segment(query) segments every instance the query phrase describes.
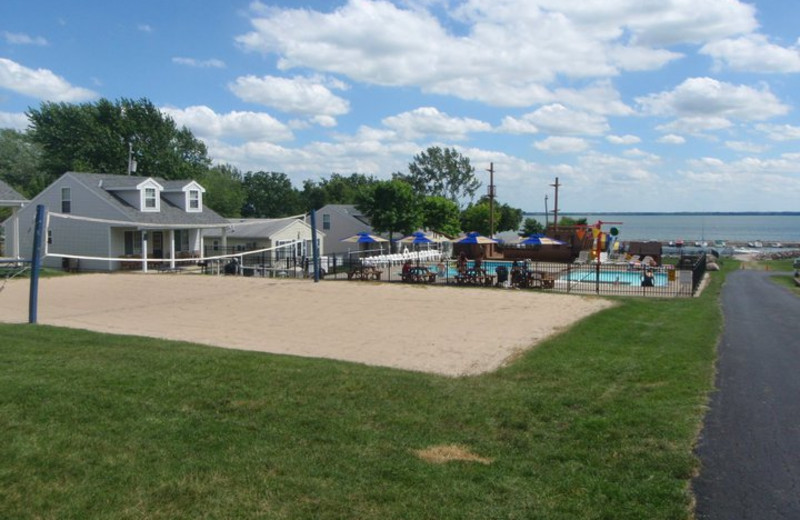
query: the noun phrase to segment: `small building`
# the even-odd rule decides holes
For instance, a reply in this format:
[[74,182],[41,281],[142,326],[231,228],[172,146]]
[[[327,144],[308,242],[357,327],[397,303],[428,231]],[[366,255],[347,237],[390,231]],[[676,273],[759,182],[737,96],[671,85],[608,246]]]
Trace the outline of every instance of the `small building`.
[[202,230],[213,228],[223,229],[229,225],[228,221],[203,204],[204,188],[194,180],[166,180],[155,177],[148,177],[72,172],[67,172],[42,191],[18,212],[20,227],[17,231],[6,220],[5,229],[7,237],[18,242],[22,251],[32,251],[35,212],[38,205],[43,205],[51,213],[45,239],[48,256],[42,261],[45,267],[65,268],[73,270],[112,271],[124,268],[147,268],[148,259],[152,259],[160,266],[175,267],[175,259],[199,257],[203,247]]
[[0,207],[11,208],[12,214],[4,223],[4,228],[11,230],[4,233],[4,239],[0,244],[0,257],[9,257],[15,259],[21,258],[18,238],[19,236],[19,218],[18,213],[21,208],[25,206],[28,202],[26,198],[8,185],[4,181],[0,180]]
[[649,256],[655,261],[657,265],[662,265],[662,258],[663,254],[662,249],[662,243],[658,241],[634,241],[628,242],[625,249],[628,254],[642,258]]
[[[282,260],[292,259],[298,261],[305,258],[310,258],[313,254],[312,228],[303,218],[292,217],[279,219],[228,219],[228,225],[224,230],[219,228],[209,229],[203,232],[205,243],[205,256],[210,257],[230,253],[237,253],[249,251],[268,250],[262,254],[260,264],[274,264]],[[323,249],[325,233],[317,231],[317,240],[319,251]],[[223,246],[224,241],[228,246]]]

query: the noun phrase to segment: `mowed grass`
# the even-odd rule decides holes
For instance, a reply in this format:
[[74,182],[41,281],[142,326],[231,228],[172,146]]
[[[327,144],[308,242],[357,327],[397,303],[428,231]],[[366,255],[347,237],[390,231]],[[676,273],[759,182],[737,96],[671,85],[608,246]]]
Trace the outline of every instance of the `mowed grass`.
[[[527,353],[502,370],[479,377],[450,378],[354,364],[219,349],[174,342],[30,325],[0,325],[0,518],[76,518],[567,519],[687,519],[691,513],[689,482],[698,465],[692,451],[713,382],[713,364],[721,320],[718,302],[721,272],[699,299],[619,299],[619,305],[591,317]],[[492,311],[487,309],[485,324],[471,322],[464,327],[490,326]],[[421,456],[431,449],[444,459]]]

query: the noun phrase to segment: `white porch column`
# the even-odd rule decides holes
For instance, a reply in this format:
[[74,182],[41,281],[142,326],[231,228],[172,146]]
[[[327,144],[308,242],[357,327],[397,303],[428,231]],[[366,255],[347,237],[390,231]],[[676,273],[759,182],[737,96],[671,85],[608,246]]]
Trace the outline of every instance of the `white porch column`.
[[15,206],[12,210],[12,217],[11,215],[12,222],[13,234],[13,238],[11,246],[10,256],[16,259],[20,259],[19,232],[19,219],[18,212],[20,208]]
[[143,229],[142,234],[142,260],[143,258],[142,267],[142,271],[146,274],[148,270],[147,266],[148,252],[148,231]]
[[221,238],[221,245],[223,249],[223,254],[227,254],[227,234],[228,226],[227,226],[220,228],[222,229]]
[[170,247],[170,269],[175,269],[175,234],[173,229],[169,229],[168,231]]

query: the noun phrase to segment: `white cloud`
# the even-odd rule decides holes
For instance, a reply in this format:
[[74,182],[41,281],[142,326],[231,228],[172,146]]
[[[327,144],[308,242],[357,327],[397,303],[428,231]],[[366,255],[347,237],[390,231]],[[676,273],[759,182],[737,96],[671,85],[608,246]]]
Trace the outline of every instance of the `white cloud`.
[[619,136],[617,135],[610,135],[606,137],[607,141],[613,144],[623,145],[627,145],[639,143],[642,140],[638,137],[633,135],[628,134],[628,135]]
[[711,42],[702,47],[699,52],[713,58],[717,69],[725,67],[738,71],[770,73],[795,73],[800,72],[800,49],[797,45],[789,47],[783,47],[769,42],[766,36],[758,34],[750,34],[736,39],[727,39]]
[[766,134],[769,139],[776,141],[781,141],[800,140],[800,127],[786,124],[782,125],[763,124],[759,124],[755,126],[757,130]]
[[31,69],[5,58],[0,58],[0,88],[8,89],[27,96],[49,101],[79,102],[89,100],[98,97],[96,93],[88,89],[72,86],[63,78],[46,69]]
[[540,132],[557,135],[599,135],[608,131],[609,127],[605,117],[570,109],[560,104],[552,104],[540,108],[533,112],[523,115],[520,119],[509,117],[504,118],[500,130],[512,133],[529,133]]
[[228,86],[232,92],[244,101],[265,105],[285,112],[304,115],[324,122],[323,126],[330,126],[336,123],[334,117],[348,113],[350,108],[348,101],[332,93],[330,88],[342,90],[347,86],[340,81],[318,77],[301,77],[287,78],[272,76],[255,77],[251,75],[238,78]]
[[[345,5],[330,11],[269,7],[259,3],[251,5],[252,30],[235,39],[244,50],[277,56],[279,69],[307,68],[346,76],[357,82],[387,86],[415,86],[427,92],[457,96],[498,106],[525,106],[562,101],[581,108],[589,108],[562,97],[566,92],[555,93],[548,87],[562,77],[578,81],[609,78],[631,70],[654,70],[684,55],[665,49],[665,45],[709,42],[755,30],[754,8],[735,0],[707,0],[700,3],[683,0],[643,3],[638,0],[620,0],[613,2],[569,2],[561,0],[468,0],[448,12],[451,19],[438,20],[425,2],[416,2],[408,10],[387,1],[349,0]],[[631,111],[619,102],[607,109],[595,102],[598,113]],[[458,35],[450,29],[452,21],[458,28]]]
[[726,141],[725,146],[730,149],[738,152],[751,153],[761,153],[767,150],[769,147],[765,145],[751,142],[737,141]]
[[4,38],[8,44],[15,45],[26,45],[45,46],[49,44],[44,37],[39,36],[33,37],[23,33],[12,33],[4,30],[3,34]]
[[12,113],[0,111],[0,128],[8,128],[22,131],[27,129],[29,122],[28,117],[23,113]]
[[225,114],[218,114],[206,106],[191,106],[184,109],[168,107],[160,109],[174,119],[177,124],[185,126],[201,139],[233,140],[242,139],[257,142],[275,142],[288,141],[293,139],[292,131],[285,125],[268,114],[264,113],[235,111]]
[[382,123],[402,137],[408,139],[413,139],[425,136],[434,136],[446,139],[461,140],[466,139],[469,133],[476,132],[486,132],[491,131],[491,125],[485,122],[469,118],[461,118],[451,117],[433,107],[421,107],[412,111],[389,117],[383,119]]
[[704,77],[687,79],[673,90],[638,98],[636,100],[647,114],[659,116],[699,117],[720,117],[750,121],[766,119],[787,113],[789,109],[764,85],[757,89],[744,85],[735,85]]
[[553,136],[534,143],[534,147],[541,151],[560,154],[567,153],[576,153],[584,151],[589,148],[589,144],[585,139],[573,137],[565,137]]
[[137,28],[140,32],[151,33],[154,31],[153,27],[148,24],[139,24],[138,23]]
[[709,117],[698,116],[696,117],[683,117],[662,125],[656,125],[658,131],[670,133],[680,133],[692,135],[699,135],[708,132],[712,132],[731,128],[734,124],[729,120],[722,117]]
[[658,138],[658,142],[662,143],[671,144],[683,144],[687,141],[685,138],[679,135],[673,134],[668,134]]
[[198,68],[225,68],[225,64],[223,60],[216,59],[198,60],[193,58],[183,57],[173,57],[171,62],[181,65]]

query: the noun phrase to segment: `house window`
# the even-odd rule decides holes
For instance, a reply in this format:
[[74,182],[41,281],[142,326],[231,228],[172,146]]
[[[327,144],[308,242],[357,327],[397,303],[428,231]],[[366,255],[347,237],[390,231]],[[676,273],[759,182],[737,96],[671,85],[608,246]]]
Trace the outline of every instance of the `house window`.
[[330,214],[323,214],[323,230],[331,230]]
[[189,230],[174,230],[174,238],[176,250],[177,251],[185,252],[190,250],[189,245]]
[[298,242],[296,246],[292,244],[296,242],[293,240],[276,240],[276,250],[275,254],[276,260],[281,260],[289,258],[293,258],[298,255],[298,246],[302,245]]
[[199,190],[190,190],[188,194],[189,200],[189,210],[198,211],[200,210],[200,194]]
[[61,213],[71,213],[71,187],[61,187]]
[[141,255],[142,251],[142,237],[140,231],[126,231],[124,234],[124,255]]
[[157,192],[155,188],[144,188],[144,210],[158,210],[157,201]]

